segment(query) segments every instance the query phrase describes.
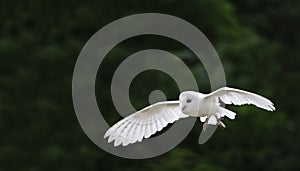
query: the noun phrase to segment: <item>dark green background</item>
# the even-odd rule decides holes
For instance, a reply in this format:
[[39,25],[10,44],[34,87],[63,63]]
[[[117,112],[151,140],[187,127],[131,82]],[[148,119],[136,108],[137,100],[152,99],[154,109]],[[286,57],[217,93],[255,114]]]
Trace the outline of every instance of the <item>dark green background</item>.
[[[156,2],[152,0],[110,1],[53,1],[49,0],[11,1],[1,0],[0,5],[0,145],[0,171],[24,170],[33,171],[62,170],[66,171],[87,170],[154,170],[158,171],[179,170],[207,170],[211,171],[224,170],[266,170],[279,171],[300,169],[300,132],[299,94],[300,34],[300,1],[286,0],[189,0],[183,1],[161,0]],[[239,114],[234,122],[225,118],[226,130],[218,129],[211,139],[204,145],[196,144],[202,127],[198,120],[191,133],[180,145],[162,156],[145,160],[132,160],[120,158],[104,152],[91,142],[82,130],[78,122],[72,105],[71,86],[73,69],[80,50],[91,36],[102,27],[115,20],[128,15],[146,12],[156,12],[174,15],[188,21],[200,29],[209,39],[217,50],[224,66],[228,85],[255,92],[272,99],[277,109],[273,114],[251,106],[235,107],[228,107]],[[209,93],[210,87],[206,73],[200,62],[188,49],[178,42],[158,36],[140,36],[125,41],[114,48],[101,65],[97,78],[96,91],[99,108],[104,113],[108,122],[112,124],[121,118],[116,111],[110,97],[110,82],[115,69],[127,56],[143,49],[158,48],[172,52],[184,60],[196,76],[200,91]],[[166,92],[168,99],[175,99],[179,93],[175,82],[168,75],[155,71],[147,71],[139,75],[133,80],[130,92],[130,97],[135,107],[139,108],[147,105],[149,93],[156,88]]]

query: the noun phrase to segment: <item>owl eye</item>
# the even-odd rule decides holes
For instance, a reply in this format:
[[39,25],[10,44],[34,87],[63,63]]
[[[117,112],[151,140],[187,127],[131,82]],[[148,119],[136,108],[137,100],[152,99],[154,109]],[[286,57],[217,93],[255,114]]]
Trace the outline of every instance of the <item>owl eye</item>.
[[191,99],[187,99],[187,103],[191,103],[192,100]]

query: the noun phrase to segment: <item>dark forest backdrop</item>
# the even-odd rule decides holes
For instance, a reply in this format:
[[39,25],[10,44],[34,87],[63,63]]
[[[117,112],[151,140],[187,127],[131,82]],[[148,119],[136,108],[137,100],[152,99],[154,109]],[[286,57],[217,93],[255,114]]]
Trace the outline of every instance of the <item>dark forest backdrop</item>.
[[[1,0],[0,5],[0,149],[0,171],[24,170],[33,171],[62,170],[66,171],[85,170],[154,170],[158,171],[179,170],[207,170],[211,171],[224,170],[269,170],[276,171],[300,169],[300,133],[299,93],[300,41],[300,1],[288,0],[184,0],[162,0],[155,2],[151,0],[103,1],[54,1],[50,0],[10,1]],[[224,130],[219,129],[205,145],[196,144],[202,127],[198,120],[190,135],[178,146],[166,154],[152,159],[142,160],[130,160],[117,157],[105,152],[92,143],[81,129],[73,109],[71,91],[71,84],[74,65],[81,49],[89,38],[104,25],[127,15],[146,12],[156,12],[174,15],[188,21],[200,29],[210,40],[219,54],[225,69],[228,85],[256,92],[272,99],[277,109],[273,114],[251,106],[229,107],[239,114],[235,121],[224,120],[228,127]],[[102,72],[97,79],[97,95],[99,107],[111,124],[120,119],[107,92],[110,92],[110,83],[114,70],[123,59],[137,51],[150,48],[157,48],[169,51],[178,55],[189,65],[196,77],[201,91],[208,92],[210,87],[205,71],[199,61],[184,46],[172,40],[156,36],[141,36],[127,40],[116,47],[105,59]],[[160,88],[167,91],[168,98],[175,98],[178,94],[174,81],[160,72],[149,71],[139,75],[132,84],[131,99],[137,108],[147,105],[149,91]]]

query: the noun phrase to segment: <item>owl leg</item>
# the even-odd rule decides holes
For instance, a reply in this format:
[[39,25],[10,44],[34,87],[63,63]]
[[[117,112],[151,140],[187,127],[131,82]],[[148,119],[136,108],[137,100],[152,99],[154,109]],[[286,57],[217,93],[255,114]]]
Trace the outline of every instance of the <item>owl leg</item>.
[[206,123],[205,121],[203,124],[203,131],[205,131],[207,129],[208,125],[207,121]]
[[222,122],[223,119],[221,115],[219,114],[217,114],[217,119],[218,125],[222,128],[226,128],[225,124]]

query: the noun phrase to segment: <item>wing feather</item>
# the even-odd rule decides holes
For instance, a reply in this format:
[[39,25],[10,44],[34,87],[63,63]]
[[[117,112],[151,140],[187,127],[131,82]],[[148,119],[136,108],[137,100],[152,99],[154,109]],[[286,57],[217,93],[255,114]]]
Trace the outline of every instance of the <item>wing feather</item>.
[[241,105],[247,104],[251,104],[263,109],[270,111],[274,111],[275,109],[274,104],[269,100],[259,95],[249,92],[242,90],[227,87],[223,87],[207,95],[206,98],[218,98],[223,102],[226,104]]
[[114,125],[105,132],[104,138],[108,137],[108,142],[115,141],[114,146],[122,145],[125,146],[129,144],[134,143],[138,141],[141,142],[143,138],[148,138],[152,135],[159,131],[160,131],[170,123],[172,123],[181,118],[184,118],[189,116],[182,113],[179,107],[179,101],[168,101],[166,102],[159,102],[155,104],[149,106],[121,120]]

